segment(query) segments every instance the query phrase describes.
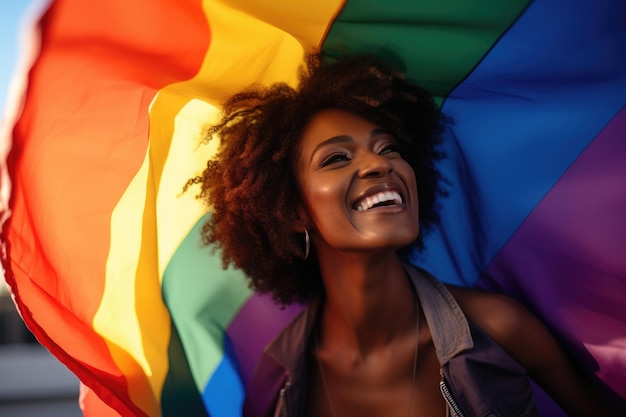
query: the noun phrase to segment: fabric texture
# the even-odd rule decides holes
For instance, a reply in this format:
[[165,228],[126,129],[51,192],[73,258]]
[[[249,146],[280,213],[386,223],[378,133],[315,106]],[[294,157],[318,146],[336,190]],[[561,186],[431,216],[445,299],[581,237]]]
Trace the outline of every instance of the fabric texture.
[[[438,166],[447,181],[448,196],[440,201],[442,224],[425,238],[425,251],[409,260],[448,283],[506,293],[524,304],[546,323],[589,378],[626,411],[626,179],[626,2],[619,0],[271,0],[160,0],[52,0],[41,3],[42,14],[23,37],[28,42],[17,78],[23,88],[10,98],[0,128],[2,143],[0,210],[3,267],[20,315],[39,341],[82,380],[84,414],[96,417],[126,415],[165,417],[184,415],[227,417],[239,415],[253,372],[264,348],[303,307],[295,305],[281,311],[268,296],[253,294],[240,270],[223,268],[218,253],[201,246],[199,231],[211,212],[194,198],[196,190],[180,191],[188,179],[200,173],[219,143],[203,144],[203,131],[215,121],[224,100],[248,84],[282,82],[295,86],[305,53],[316,49],[333,58],[346,53],[372,53],[402,67],[409,80],[428,89],[453,122],[445,129],[442,147],[447,156]],[[563,417],[547,398],[537,402],[546,417]]]

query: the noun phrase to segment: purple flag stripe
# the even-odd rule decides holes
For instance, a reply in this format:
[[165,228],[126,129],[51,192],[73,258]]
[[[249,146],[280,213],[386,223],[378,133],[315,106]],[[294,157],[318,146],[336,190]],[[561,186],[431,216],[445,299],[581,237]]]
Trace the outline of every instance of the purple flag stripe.
[[276,305],[270,296],[254,294],[249,299],[235,317],[225,333],[232,343],[233,351],[238,363],[240,375],[245,388],[247,386],[255,366],[265,346],[271,342],[286,326],[296,314],[302,310],[302,306],[296,305],[289,306],[282,310]]

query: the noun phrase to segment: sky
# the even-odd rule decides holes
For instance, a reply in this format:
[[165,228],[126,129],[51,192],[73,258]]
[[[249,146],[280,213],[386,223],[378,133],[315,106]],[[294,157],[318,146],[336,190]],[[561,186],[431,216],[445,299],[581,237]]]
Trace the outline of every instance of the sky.
[[22,29],[22,24],[25,13],[37,1],[29,0],[4,0],[0,6],[0,110],[3,113],[6,106],[8,87],[11,77],[14,71],[18,56],[19,34]]
[[[19,44],[26,12],[32,8],[38,0],[4,0],[0,6],[0,119],[4,113],[7,101],[8,88],[10,81],[15,69],[19,54]],[[4,284],[4,278],[0,271],[0,295],[6,291]]]

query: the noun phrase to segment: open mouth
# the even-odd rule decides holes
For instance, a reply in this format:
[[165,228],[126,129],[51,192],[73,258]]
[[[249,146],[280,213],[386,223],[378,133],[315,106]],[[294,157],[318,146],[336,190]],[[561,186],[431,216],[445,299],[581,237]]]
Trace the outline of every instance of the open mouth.
[[403,203],[402,195],[396,191],[383,191],[364,198],[356,202],[354,208],[358,211],[366,211],[374,208],[388,206],[398,205]]

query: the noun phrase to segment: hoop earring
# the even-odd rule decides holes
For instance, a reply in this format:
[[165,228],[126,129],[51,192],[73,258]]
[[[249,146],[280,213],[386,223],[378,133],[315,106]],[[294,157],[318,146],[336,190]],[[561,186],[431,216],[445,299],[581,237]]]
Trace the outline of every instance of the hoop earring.
[[305,227],[304,231],[305,239],[305,253],[303,259],[304,260],[306,260],[308,258],[310,250],[310,236],[309,236],[307,228]]

